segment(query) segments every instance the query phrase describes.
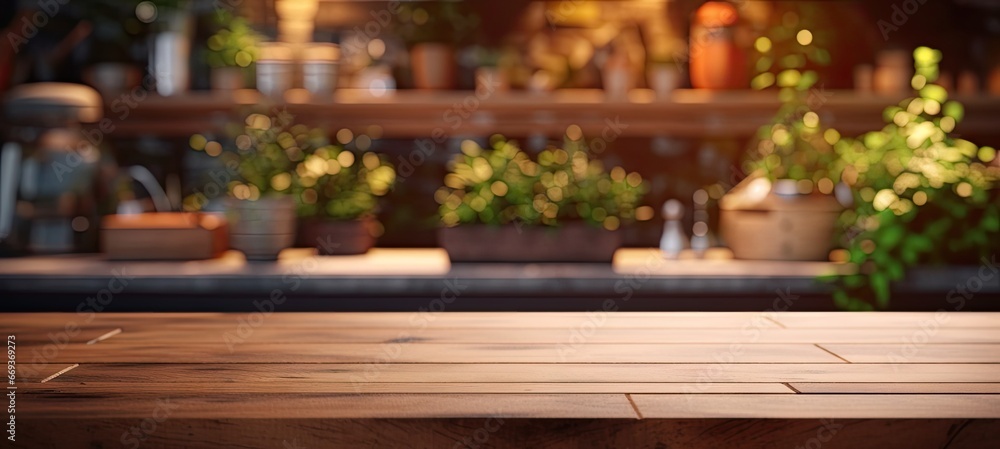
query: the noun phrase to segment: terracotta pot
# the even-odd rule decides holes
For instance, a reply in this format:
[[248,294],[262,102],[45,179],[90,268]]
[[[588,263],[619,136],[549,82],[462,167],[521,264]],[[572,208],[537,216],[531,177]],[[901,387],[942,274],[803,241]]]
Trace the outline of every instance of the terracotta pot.
[[227,213],[230,223],[230,248],[242,251],[248,260],[275,260],[280,252],[294,243],[296,219],[294,198],[288,196],[262,198],[256,201],[233,200]]
[[[816,193],[808,194],[777,194],[773,190],[760,195],[747,195],[737,187],[720,202],[720,234],[737,259],[747,259],[799,261],[826,261],[834,244],[834,236],[837,219],[843,208],[833,196]],[[754,198],[734,198],[734,196],[753,196]]]
[[453,89],[456,83],[455,56],[454,50],[451,45],[440,43],[422,43],[414,46],[411,51],[411,61],[414,85],[417,89],[440,90]]
[[320,255],[349,255],[364,254],[374,246],[375,240],[371,231],[374,223],[370,218],[360,220],[342,221],[327,219],[309,219],[302,223],[300,234],[300,245],[308,247],[315,247]]
[[464,225],[439,230],[438,238],[441,245],[448,253],[452,262],[595,262],[610,263],[616,250],[621,246],[621,237],[617,231],[609,231],[580,223],[572,223],[557,228],[553,227],[514,225],[497,226],[479,225]]
[[245,87],[245,69],[238,67],[219,67],[211,69],[211,86],[213,90],[218,91],[227,92],[241,89]]

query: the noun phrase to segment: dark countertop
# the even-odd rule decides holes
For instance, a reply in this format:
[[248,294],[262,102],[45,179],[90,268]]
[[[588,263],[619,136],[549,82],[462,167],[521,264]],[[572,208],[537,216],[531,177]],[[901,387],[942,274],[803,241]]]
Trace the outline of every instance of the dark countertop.
[[[442,249],[375,249],[363,256],[321,257],[306,249],[287,250],[277,262],[246,262],[239,252],[230,252],[218,260],[174,262],[110,261],[99,255],[36,256],[0,260],[0,311],[86,310],[91,308],[109,311],[220,311],[253,310],[273,296],[275,307],[286,311],[341,310],[592,310],[614,307],[620,310],[834,310],[829,286],[816,280],[818,275],[851,272],[853,266],[822,262],[733,261],[726,250],[711,251],[707,259],[695,259],[688,253],[679,260],[664,260],[656,249],[621,249],[612,264],[451,264]],[[894,286],[893,310],[954,310],[957,304],[946,300],[956,285],[978,277],[978,267],[931,267],[913,270],[905,281]],[[1000,310],[1000,276],[993,277],[961,307],[967,310]]]

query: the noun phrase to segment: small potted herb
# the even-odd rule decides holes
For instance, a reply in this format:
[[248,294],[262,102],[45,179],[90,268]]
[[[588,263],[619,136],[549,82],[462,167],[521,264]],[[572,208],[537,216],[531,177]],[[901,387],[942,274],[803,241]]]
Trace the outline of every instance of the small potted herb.
[[306,150],[306,156],[295,165],[292,187],[298,206],[298,213],[302,221],[300,240],[302,244],[319,248],[320,253],[326,255],[363,254],[372,247],[381,227],[375,220],[380,198],[388,193],[395,180],[395,170],[385,156],[368,151],[356,152],[325,142],[323,134],[317,130],[309,131],[301,129],[295,139],[301,142],[311,141],[316,143]]
[[488,148],[483,148],[473,141],[465,141],[444,180],[444,185],[435,193],[443,226],[438,237],[453,261],[525,261],[548,262],[558,261],[609,262],[620,243],[619,227],[635,220],[637,210],[647,187],[638,173],[628,173],[619,166],[607,172],[600,161],[592,159],[586,148],[576,142],[567,142],[566,148],[548,148],[532,158],[515,143],[494,135]]
[[208,52],[206,56],[208,64],[211,68],[211,83],[213,89],[224,91],[236,90],[245,87],[249,69],[259,56],[259,50],[258,45],[262,37],[253,29],[246,17],[234,16],[230,12],[222,10],[216,15],[219,28],[207,41]]
[[410,53],[410,65],[414,86],[419,89],[439,90],[455,88],[457,79],[456,68],[457,64],[455,47],[462,40],[471,35],[478,25],[478,16],[464,12],[460,2],[414,2],[400,6],[395,29],[397,34],[406,44]]
[[245,253],[247,258],[253,260],[274,260],[282,250],[289,247],[294,243],[296,228],[295,202],[292,194],[291,184],[294,165],[305,157],[291,133],[296,127],[288,113],[280,113],[270,117],[263,114],[251,114],[246,119],[243,133],[235,138],[239,180],[229,183],[229,191],[231,198],[227,215],[230,221],[230,246]]

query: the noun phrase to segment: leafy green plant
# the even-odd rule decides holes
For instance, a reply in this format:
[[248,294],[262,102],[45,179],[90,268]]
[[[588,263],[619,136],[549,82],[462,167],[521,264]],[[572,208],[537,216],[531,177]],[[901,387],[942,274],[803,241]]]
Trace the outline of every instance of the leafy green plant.
[[757,145],[745,155],[744,172],[765,174],[770,180],[781,179],[807,180],[813,183],[822,183],[833,188],[828,169],[837,158],[832,146],[841,137],[836,130],[822,127],[817,111],[826,99],[814,87],[818,80],[817,72],[806,67],[810,64],[823,65],[829,64],[829,52],[819,45],[820,38],[807,28],[805,19],[812,16],[808,7],[796,6],[780,15],[782,21],[757,38],[754,45],[756,57],[755,67],[757,74],[750,83],[753,88],[759,90],[777,87],[782,104],[772,123],[761,127],[757,134]]
[[[285,111],[272,116],[256,113],[250,114],[236,132],[231,147],[224,149],[221,143],[208,140],[200,134],[191,137],[190,146],[197,151],[203,151],[235,167],[239,178],[227,184],[229,194],[238,199],[255,200],[263,196],[292,195],[297,199],[299,216],[328,218],[336,220],[352,220],[374,215],[378,205],[377,198],[387,194],[395,181],[395,171],[385,156],[372,152],[355,152],[330,142],[324,131],[294,123],[293,117]],[[196,194],[185,199],[185,210],[197,210],[208,201],[204,194]]]
[[424,2],[407,2],[399,6],[399,10],[396,15],[398,20],[394,22],[394,31],[406,44],[411,46],[422,43],[442,43],[459,44],[473,37],[479,28],[480,20],[479,16],[466,10],[466,5],[462,2],[436,1]]
[[221,10],[217,18],[219,29],[207,41],[208,53],[206,57],[209,64],[212,68],[231,67],[247,67],[258,59],[259,55],[258,43],[263,39],[252,27],[246,18],[239,16],[233,16],[230,12]]
[[299,215],[303,217],[322,217],[337,220],[352,220],[374,215],[378,205],[378,198],[387,194],[391,188],[395,179],[395,170],[385,156],[370,152],[356,153],[337,145],[326,144],[318,147],[296,165],[293,189],[299,204],[298,209]]
[[529,225],[557,226],[568,221],[582,221],[611,230],[618,229],[621,224],[633,221],[647,187],[638,173],[628,173],[619,166],[607,172],[600,161],[592,159],[585,147],[575,142],[567,142],[566,148],[549,148],[543,151],[534,160],[515,143],[495,134],[490,140],[490,147],[484,149],[472,140],[461,143],[462,151],[450,165],[442,187],[434,195],[440,206],[439,210],[442,223],[446,226],[475,223],[494,225],[521,223]]
[[1000,168],[988,165],[996,156],[996,151],[950,135],[963,116],[963,105],[948,98],[948,92],[936,83],[941,52],[920,46],[914,53],[916,72],[911,82],[918,95],[887,108],[883,114],[887,124],[882,130],[868,133],[857,139],[843,139],[834,146],[841,159],[841,179],[852,187],[856,206],[842,215],[843,235],[851,263],[859,264],[859,274],[836,278],[838,288],[834,297],[838,307],[853,310],[868,310],[887,307],[890,297],[890,283],[903,279],[906,268],[918,264],[976,262],[978,257],[996,253],[1000,244],[996,237],[1000,231],[1000,198],[996,188],[1000,175]]
[[810,66],[827,66],[830,62],[830,53],[825,47],[828,41],[828,36],[817,29],[816,24],[821,21],[822,9],[814,5],[791,2],[779,6],[772,16],[778,21],[767,28],[754,42],[754,71],[755,75],[751,81],[751,87],[758,90],[765,89],[776,85],[783,88],[798,85],[800,81],[811,86],[819,78]]

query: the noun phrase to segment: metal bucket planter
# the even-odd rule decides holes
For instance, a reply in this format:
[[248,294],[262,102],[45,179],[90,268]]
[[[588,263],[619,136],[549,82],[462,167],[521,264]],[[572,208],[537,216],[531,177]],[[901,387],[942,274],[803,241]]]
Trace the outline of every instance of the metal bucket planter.
[[234,200],[230,203],[228,215],[231,224],[230,243],[231,248],[242,251],[248,260],[276,260],[280,252],[294,244],[296,220],[294,198],[285,196],[262,198],[256,201]]
[[745,196],[746,190],[728,193],[720,204],[720,234],[737,259],[799,261],[824,261],[829,259],[829,253],[834,245],[834,236],[837,220],[843,208],[834,196],[816,193],[802,194],[792,192],[777,194],[773,189],[748,200],[740,199],[732,202],[735,196]]
[[371,219],[366,218],[358,220],[342,221],[326,219],[308,219],[301,226],[299,244],[308,247],[315,247],[320,255],[351,255],[364,254],[374,246],[375,240],[371,232],[373,223]]
[[438,236],[440,244],[448,253],[452,262],[589,262],[610,263],[616,250],[621,246],[621,235],[616,231],[609,231],[582,223],[573,223],[557,227],[511,225],[499,226],[477,225],[466,225],[441,229]]

